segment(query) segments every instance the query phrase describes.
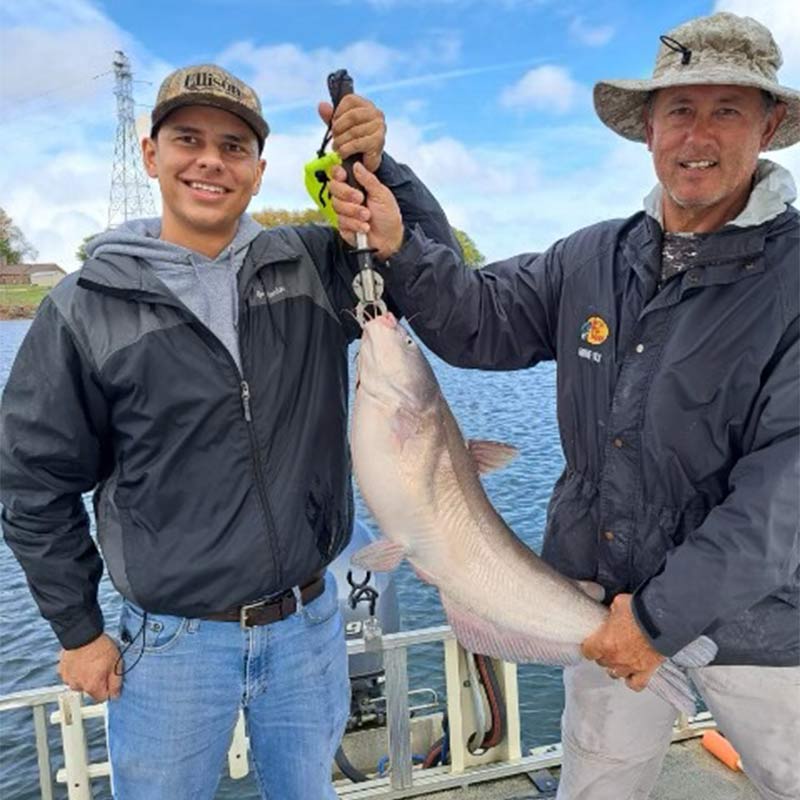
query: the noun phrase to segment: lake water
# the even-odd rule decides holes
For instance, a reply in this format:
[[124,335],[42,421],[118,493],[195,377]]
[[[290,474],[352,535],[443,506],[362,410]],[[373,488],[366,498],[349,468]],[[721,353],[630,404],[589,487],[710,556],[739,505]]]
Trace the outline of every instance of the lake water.
[[[498,373],[455,369],[430,355],[435,372],[466,437],[495,439],[516,445],[522,453],[511,465],[485,479],[485,487],[496,508],[520,537],[535,550],[540,550],[548,495],[563,465],[555,415],[555,364],[543,364],[526,371]],[[4,541],[0,545],[0,694],[59,684],[56,668],[59,648],[50,628],[40,617],[20,569]],[[518,671],[523,749],[557,741],[563,697],[559,669],[524,664]],[[30,711],[0,713],[0,798],[7,800],[36,800],[38,792],[35,749]],[[403,630],[442,624],[444,619],[435,589],[420,582],[405,564],[396,573]],[[408,663],[411,687],[432,687],[444,697],[444,679],[441,667],[441,644],[412,649]],[[30,321],[0,321],[0,387],[4,386],[15,355]],[[250,777],[239,782],[224,778],[217,796],[221,800],[255,800],[258,796]],[[115,624],[120,600],[105,576],[100,586],[100,599],[109,627]],[[95,798],[110,798],[107,780],[94,781]],[[90,747],[96,751],[102,731],[91,730]],[[358,512],[371,525],[368,514],[357,496]],[[56,797],[66,797],[66,792],[59,786]],[[58,751],[54,750],[54,762],[58,762]]]

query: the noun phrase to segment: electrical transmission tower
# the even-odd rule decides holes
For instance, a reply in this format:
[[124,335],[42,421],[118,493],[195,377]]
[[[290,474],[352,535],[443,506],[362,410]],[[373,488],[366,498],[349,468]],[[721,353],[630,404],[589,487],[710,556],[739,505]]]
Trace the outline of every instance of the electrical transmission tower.
[[155,208],[147,178],[143,168],[140,145],[136,134],[132,88],[132,74],[129,60],[122,51],[116,51],[113,63],[115,75],[115,93],[117,100],[117,126],[109,205],[108,228],[113,227],[129,219],[156,215]]

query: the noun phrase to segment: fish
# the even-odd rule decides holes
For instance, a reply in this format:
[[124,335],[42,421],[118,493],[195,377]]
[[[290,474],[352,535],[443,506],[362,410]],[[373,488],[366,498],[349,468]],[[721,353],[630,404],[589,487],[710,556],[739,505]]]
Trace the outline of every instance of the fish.
[[[557,572],[514,534],[487,497],[479,476],[504,466],[518,454],[515,447],[495,441],[465,439],[443,394],[431,366],[417,342],[390,312],[365,323],[356,366],[356,384],[350,440],[354,476],[364,501],[382,532],[381,538],[353,554],[351,563],[364,570],[390,571],[406,558],[419,578],[437,588],[447,619],[457,639],[466,650],[511,662],[570,666],[584,660],[579,645],[605,621],[610,611],[601,601],[605,589],[591,581],[575,581]],[[703,635],[659,666],[646,687],[686,714],[695,712],[695,696],[684,668],[704,665],[712,660],[718,649],[711,639]]]

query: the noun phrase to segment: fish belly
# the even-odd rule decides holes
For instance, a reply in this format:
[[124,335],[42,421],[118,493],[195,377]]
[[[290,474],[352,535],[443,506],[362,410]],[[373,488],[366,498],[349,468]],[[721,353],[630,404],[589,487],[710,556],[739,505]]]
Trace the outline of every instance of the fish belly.
[[552,581],[546,571],[538,572],[527,564],[510,569],[500,561],[491,549],[462,540],[461,557],[452,563],[437,583],[445,612],[457,638],[466,649],[501,659],[520,663],[571,664],[581,660],[580,643],[604,620],[606,612],[591,601],[586,604],[579,590],[565,591],[564,581]]

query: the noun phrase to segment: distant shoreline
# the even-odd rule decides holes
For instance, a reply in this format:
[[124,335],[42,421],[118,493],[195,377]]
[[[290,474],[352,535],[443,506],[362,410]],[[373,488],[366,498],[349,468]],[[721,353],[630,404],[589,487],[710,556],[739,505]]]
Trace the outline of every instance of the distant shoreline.
[[30,319],[34,317],[41,302],[49,292],[51,287],[31,284],[0,284],[0,320],[6,321],[11,320]]
[[0,321],[8,321],[28,319],[33,319],[37,311],[37,307],[23,306],[0,306]]

